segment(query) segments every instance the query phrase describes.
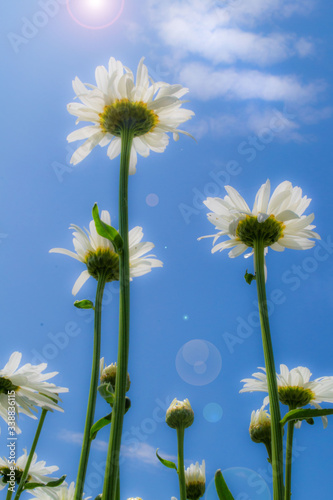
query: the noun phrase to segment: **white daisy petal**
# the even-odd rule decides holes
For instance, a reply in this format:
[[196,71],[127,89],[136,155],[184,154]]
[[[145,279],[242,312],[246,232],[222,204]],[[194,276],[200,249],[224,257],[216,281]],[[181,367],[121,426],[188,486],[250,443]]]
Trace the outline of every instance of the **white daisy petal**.
[[[3,382],[7,388],[12,386],[11,390],[15,392],[15,408],[17,415],[22,413],[32,418],[36,418],[32,412],[37,412],[37,408],[40,407],[50,410],[64,411],[60,407],[54,400],[60,401],[58,394],[62,392],[68,392],[67,388],[58,387],[54,384],[46,381],[57,374],[57,372],[49,373],[41,373],[46,369],[47,364],[32,365],[29,363],[19,367],[22,358],[22,354],[18,352],[14,352],[3,369],[0,369],[0,416],[7,422],[7,413],[9,405],[7,394],[1,393],[1,386]],[[17,429],[18,434],[21,431]]]
[[89,272],[86,270],[84,271],[82,271],[80,275],[77,279],[74,285],[72,290],[72,294],[73,296],[77,295],[77,294],[81,288],[89,278],[90,276]]
[[190,135],[187,131],[178,130],[178,126],[188,120],[195,114],[191,111],[181,108],[184,101],[180,100],[189,90],[179,85],[170,85],[164,82],[154,83],[148,75],[148,70],[141,59],[138,66],[135,83],[133,73],[120,62],[111,57],[109,61],[108,70],[103,66],[97,66],[95,73],[96,85],[83,84],[77,76],[73,82],[73,88],[76,96],[81,102],[70,103],[67,108],[70,113],[77,117],[77,123],[84,121],[94,123],[72,133],[68,137],[69,142],[86,139],[85,143],[79,147],[72,157],[71,163],[76,164],[84,159],[97,144],[103,147],[112,141],[108,149],[108,158],[113,159],[120,154],[120,138],[112,140],[112,138],[119,133],[110,120],[110,110],[121,102],[130,113],[133,108],[132,103],[142,108],[143,112],[149,114],[148,124],[153,119],[151,129],[135,137],[130,160],[130,174],[134,174],[137,161],[137,153],[146,158],[151,151],[160,153],[164,151],[169,141],[167,133],[173,133],[174,137],[179,138],[179,133]]
[[[290,407],[303,407],[309,404],[318,409],[322,407],[318,404],[321,402],[333,403],[333,377],[321,377],[312,381],[310,379],[312,374],[308,368],[300,366],[289,370],[286,365],[280,364],[280,373],[276,375],[280,401]],[[240,392],[252,392],[256,391],[268,393],[268,386],[266,372],[262,367],[263,373],[259,372],[253,374],[254,379],[243,379],[244,385]],[[327,426],[327,417],[322,417],[324,428]],[[269,402],[269,397],[265,396],[264,403],[265,407]],[[294,426],[298,429],[301,425],[301,421]]]
[[[106,268],[111,274],[107,277],[108,281],[116,280],[119,270],[117,262],[115,258],[115,250],[111,242],[98,234],[94,220],[89,222],[89,230],[86,235],[82,229],[73,224],[69,228],[73,230],[73,242],[76,253],[65,249],[57,248],[50,250],[51,253],[58,253],[67,255],[87,265],[87,260],[94,254],[103,251],[104,257],[109,251],[110,259],[106,264]],[[146,255],[154,248],[154,244],[150,242],[142,242],[143,234],[142,228],[138,226],[129,231],[128,237],[129,239],[130,275],[131,278],[148,273],[154,267],[162,267],[163,263],[156,259],[154,255]],[[73,287],[72,294],[75,296],[90,276],[87,269],[80,274]],[[102,210],[100,216],[102,221],[111,226],[111,218],[108,211]],[[12,363],[14,367],[14,361],[18,364],[18,360],[13,358]],[[97,275],[89,268],[94,277]],[[114,272],[112,275],[112,266]]]
[[[225,186],[228,195],[223,198],[208,198],[202,202],[212,211],[207,214],[208,219],[218,231],[213,241],[212,253],[223,250],[227,248],[236,247],[228,254],[230,258],[240,255],[248,249],[252,250],[245,254],[245,259],[253,254],[255,231],[259,231],[253,223],[253,218],[256,218],[258,223],[262,225],[260,229],[261,235],[267,226],[267,235],[268,241],[265,250],[265,256],[269,247],[276,251],[281,252],[286,248],[304,250],[314,247],[314,239],[320,239],[319,235],[312,230],[316,227],[311,224],[314,218],[314,213],[307,216],[302,214],[309,204],[308,198],[302,195],[302,190],[297,187],[293,188],[289,181],[280,182],[269,201],[270,183],[268,179],[257,192],[252,212],[250,211],[246,202],[235,189],[229,186]],[[231,239],[215,245],[217,239],[222,236],[226,236]],[[275,230],[277,235],[275,241],[271,236]],[[248,223],[246,227],[247,216],[251,218]],[[244,226],[249,233],[244,234]],[[244,241],[240,241],[243,233]],[[271,243],[268,242],[271,237]]]

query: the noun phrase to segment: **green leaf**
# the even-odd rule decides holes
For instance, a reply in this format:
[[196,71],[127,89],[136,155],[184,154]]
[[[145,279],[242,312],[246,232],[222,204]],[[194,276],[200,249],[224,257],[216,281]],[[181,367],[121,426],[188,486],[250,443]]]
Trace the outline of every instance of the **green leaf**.
[[85,299],[83,300],[78,300],[74,302],[74,306],[80,309],[94,309],[94,305],[92,301]]
[[156,455],[160,462],[165,466],[169,468],[174,469],[177,471],[177,467],[174,463],[159,456],[158,452],[158,448],[156,451]]
[[108,239],[114,245],[115,249],[118,254],[122,252],[123,246],[123,242],[122,238],[116,229],[110,226],[102,221],[99,216],[99,211],[96,202],[92,210],[92,213],[96,228],[98,234],[103,237]]
[[231,493],[223,477],[221,470],[218,470],[215,474],[215,482],[216,490],[220,500],[234,500],[234,498]]
[[252,281],[255,280],[256,280],[256,276],[250,273],[249,274],[247,269],[244,276],[246,282],[250,285],[251,285]]
[[90,434],[90,439],[93,440],[96,438],[98,431],[107,425],[111,422],[112,414],[113,413],[111,413],[100,419],[91,427]]
[[66,475],[64,475],[60,478],[56,480],[52,480],[46,483],[30,482],[28,482],[24,485],[23,490],[39,488],[38,487],[44,488],[42,487],[51,487],[51,488],[60,486],[64,481],[66,479]]
[[319,417],[329,415],[333,415],[333,409],[295,409],[297,410],[292,410],[286,414],[282,420],[281,419],[280,423],[283,427],[287,422],[294,420],[310,420],[310,425],[311,423],[311,419],[314,417]]
[[98,387],[98,391],[99,393],[103,398],[108,403],[112,406],[114,402],[115,395],[114,390],[111,384],[109,383],[103,383]]

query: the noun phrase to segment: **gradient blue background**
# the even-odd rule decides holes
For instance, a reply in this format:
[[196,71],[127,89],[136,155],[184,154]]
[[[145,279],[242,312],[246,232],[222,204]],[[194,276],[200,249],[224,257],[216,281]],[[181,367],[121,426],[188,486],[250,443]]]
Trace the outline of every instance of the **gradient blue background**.
[[[0,250],[1,254],[1,367],[15,349],[23,353],[23,363],[47,361],[49,371],[60,371],[53,382],[71,389],[63,398],[64,414],[49,414],[37,450],[38,458],[58,467],[69,483],[76,478],[90,374],[93,322],[91,311],[81,312],[73,308],[72,285],[83,268],[80,263],[64,256],[47,254],[51,247],[73,248],[69,223],[88,227],[94,202],[110,212],[117,227],[118,158],[110,162],[105,149],[97,148],[75,168],[68,163],[76,144],[68,146],[65,137],[75,129],[74,118],[66,112],[66,105],[73,100],[72,78],[94,83],[94,69],[114,56],[135,71],[143,54],[152,79],[184,84],[190,88],[188,107],[197,114],[185,127],[197,138],[197,144],[186,136],[171,142],[164,154],[152,154],[147,160],[139,157],[136,175],[130,178],[129,227],[143,226],[145,240],[155,242],[154,252],[165,266],[133,281],[131,288],[131,337],[129,370],[132,381],[130,393],[132,408],[125,418],[122,475],[122,498],[140,497],[144,500],[179,497],[177,474],[163,467],[153,455],[157,447],[163,456],[176,456],[176,435],[163,421],[165,410],[173,398],[189,398],[195,413],[195,422],[186,434],[186,464],[206,459],[207,500],[218,498],[209,485],[217,469],[231,469],[226,475],[237,500],[270,500],[270,472],[263,446],[252,443],[247,433],[251,411],[260,407],[264,394],[239,394],[242,380],[264,364],[259,328],[250,324],[255,312],[256,288],[246,284],[243,277],[246,269],[253,270],[253,260],[229,259],[226,252],[211,255],[211,239],[198,242],[196,237],[214,232],[201,201],[209,195],[224,196],[223,184],[232,184],[251,205],[258,187],[269,178],[273,188],[285,179],[300,187],[313,200],[307,212],[314,212],[317,229],[322,238],[321,250],[269,252],[267,294],[277,302],[272,306],[271,325],[277,365],[310,367],[314,378],[333,374],[331,309],[333,297],[331,289],[333,254],[332,243],[331,119],[333,108],[331,92],[332,6],[327,1],[263,0],[217,2],[126,0],[119,19],[105,29],[89,29],[81,24],[95,27],[112,21],[122,9],[120,1],[93,11],[72,0],[71,7],[79,22],[70,17],[65,1],[49,4],[32,0],[26,4],[13,0],[1,14],[1,48],[2,142]],[[293,500],[333,497],[332,461],[333,421],[324,431],[320,420],[312,427],[305,424],[297,431],[293,472]],[[104,304],[102,353],[108,364],[116,360],[117,338],[117,283],[107,287]],[[108,435],[106,428],[100,433],[93,446],[85,491],[94,498],[101,490]],[[31,445],[37,423],[24,416],[18,420],[23,431],[18,440],[18,454]],[[76,298],[94,300],[96,282],[90,278]],[[96,419],[109,412],[105,402],[98,399]],[[6,456],[5,427],[2,423],[1,456]],[[272,117],[280,117],[280,131],[271,130]],[[226,174],[232,160],[235,169],[230,176]]]

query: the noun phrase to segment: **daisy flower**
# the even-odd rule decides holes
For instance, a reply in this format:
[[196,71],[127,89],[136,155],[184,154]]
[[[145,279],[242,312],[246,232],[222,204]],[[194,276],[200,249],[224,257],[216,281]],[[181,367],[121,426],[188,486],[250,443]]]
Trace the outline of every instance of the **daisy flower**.
[[[24,449],[24,454],[18,458],[14,465],[11,461],[4,457],[0,459],[0,490],[4,489],[8,483],[12,481],[11,476],[12,476],[11,469],[15,464],[15,482],[19,484],[28,459],[27,450]],[[27,482],[33,482],[46,483],[52,480],[56,480],[58,478],[51,478],[47,476],[60,469],[56,466],[46,466],[45,460],[37,462],[37,456],[35,452],[28,472]],[[48,487],[48,491],[52,490]]]
[[[73,481],[68,487],[68,483],[63,483],[60,487],[54,488],[47,488],[47,492],[45,488],[37,488],[33,493],[34,497],[29,500],[74,500],[75,487],[75,483]],[[83,496],[82,500],[88,500],[93,497],[87,497]]]
[[[75,296],[91,275],[97,280],[101,271],[107,272],[107,283],[119,279],[119,257],[110,241],[106,238],[100,236],[97,232],[94,220],[89,223],[89,231],[85,229],[85,232],[76,225],[71,225],[70,229],[74,230],[73,237],[73,241],[75,252],[60,248],[52,248],[49,253],[59,253],[67,255],[85,264],[88,268],[82,272],[76,281],[71,293]],[[154,244],[150,242],[142,242],[143,235],[142,228],[138,226],[129,231],[130,278],[141,276],[149,272],[155,267],[162,267],[164,264],[153,255],[142,256],[154,248]],[[108,211],[102,211],[101,216],[101,220],[106,224],[111,225],[111,219]]]
[[[320,377],[310,382],[310,378],[312,374],[308,368],[300,366],[289,371],[286,365],[280,364],[280,374],[277,374],[277,381],[279,397],[280,401],[291,409],[303,407],[309,404],[320,410],[321,408],[320,403],[324,402],[333,403],[333,377]],[[243,389],[239,392],[253,392],[255,391],[268,392],[268,388],[266,372],[265,368],[260,368],[264,373],[259,372],[253,374],[254,379],[245,379],[241,381],[245,383]],[[263,403],[265,407],[269,402],[269,396],[264,398]],[[323,416],[322,418],[325,429],[327,425],[327,417]],[[298,427],[301,425],[299,421]]]
[[[37,365],[26,364],[18,368],[23,354],[19,352],[12,353],[8,362],[0,372],[0,415],[7,422],[8,418],[7,413],[9,406],[9,400],[10,394],[15,402],[16,413],[23,413],[35,419],[36,417],[31,410],[36,411],[36,406],[47,409],[63,411],[56,402],[61,401],[58,395],[60,393],[68,392],[68,388],[59,387],[54,384],[46,381],[55,376],[59,372],[42,373],[46,368],[48,364],[44,363]],[[15,432],[19,433],[20,431],[17,427]]]
[[[229,257],[236,257],[254,247],[254,243],[258,237],[263,238],[266,254],[268,247],[280,252],[287,248],[305,250],[314,247],[314,242],[310,239],[320,239],[319,235],[312,230],[316,227],[311,224],[314,219],[314,214],[302,215],[312,200],[302,195],[301,187],[293,187],[289,181],[280,182],[270,198],[270,181],[268,180],[260,188],[256,195],[252,211],[239,193],[230,186],[225,186],[228,195],[223,198],[208,198],[203,202],[212,212],[208,213],[208,219],[218,231],[216,234],[202,237],[198,239],[214,237],[212,253],[230,248]],[[220,236],[228,236],[228,240],[215,244]],[[252,250],[245,257],[252,255]]]
[[71,159],[71,163],[75,165],[84,159],[96,145],[104,146],[108,145],[107,153],[110,159],[117,157],[121,151],[121,130],[130,128],[134,136],[130,158],[130,174],[134,174],[137,161],[137,153],[144,157],[149,155],[151,151],[162,153],[168,144],[169,139],[167,133],[172,132],[175,140],[179,139],[179,133],[190,135],[176,127],[193,117],[194,112],[180,107],[186,101],[180,100],[189,90],[179,85],[172,85],[162,82],[154,83],[148,74],[147,68],[143,63],[144,58],[141,59],[137,69],[136,82],[131,70],[123,66],[121,62],[110,57],[108,68],[99,65],[95,70],[96,85],[83,84],[77,76],[73,82],[73,89],[81,103],[70,103],[67,108],[70,113],[78,118],[76,123],[83,121],[92,124],[72,132],[67,138],[68,142],[84,139],[84,143],[76,150]]
[[197,500],[203,496],[205,492],[205,462],[203,459],[201,467],[197,461],[196,464],[191,464],[185,471],[186,494],[186,498],[190,500]]

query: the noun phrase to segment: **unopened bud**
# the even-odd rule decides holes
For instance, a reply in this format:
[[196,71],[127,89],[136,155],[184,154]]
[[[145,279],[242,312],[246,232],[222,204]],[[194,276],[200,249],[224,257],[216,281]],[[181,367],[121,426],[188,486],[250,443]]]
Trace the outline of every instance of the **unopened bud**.
[[270,442],[271,438],[271,418],[267,411],[262,408],[259,410],[253,411],[251,415],[251,420],[249,430],[250,436],[252,440],[257,443],[266,443]]
[[197,461],[196,464],[191,464],[191,466],[185,470],[186,495],[188,500],[197,500],[203,496],[205,492],[205,462],[203,459],[201,467]]
[[[108,366],[104,365],[104,358],[101,358],[100,363],[100,378],[101,384],[110,384],[114,391],[115,389],[116,383],[117,365],[116,363],[112,363],[112,364]],[[126,389],[126,393],[129,389],[131,384],[129,375],[127,372]]]
[[166,423],[172,428],[176,429],[181,427],[186,428],[192,425],[194,418],[194,413],[191,407],[189,400],[187,398],[183,401],[179,401],[175,398],[172,402],[168,409],[166,413]]

